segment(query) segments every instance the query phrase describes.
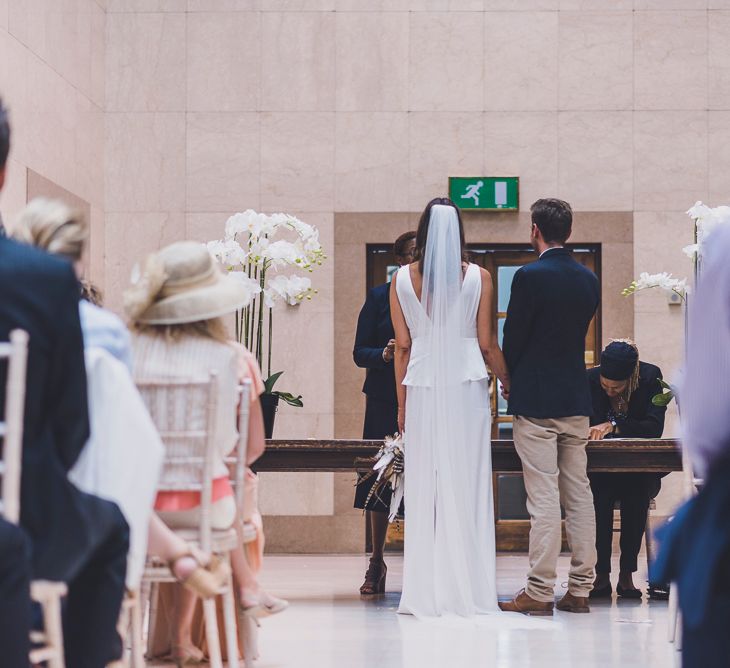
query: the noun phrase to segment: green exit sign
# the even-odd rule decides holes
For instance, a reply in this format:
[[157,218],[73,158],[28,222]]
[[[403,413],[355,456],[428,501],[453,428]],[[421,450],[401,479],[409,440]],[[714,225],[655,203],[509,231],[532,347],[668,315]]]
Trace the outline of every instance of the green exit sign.
[[518,210],[519,198],[519,177],[491,177],[481,176],[479,177],[449,177],[449,196],[462,210]]

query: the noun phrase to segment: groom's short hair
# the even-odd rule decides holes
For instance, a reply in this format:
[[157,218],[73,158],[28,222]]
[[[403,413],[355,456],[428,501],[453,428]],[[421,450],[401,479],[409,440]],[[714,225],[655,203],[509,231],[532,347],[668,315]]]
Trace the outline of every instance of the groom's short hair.
[[572,227],[572,208],[567,202],[554,198],[538,199],[531,207],[531,214],[532,222],[540,231],[545,242],[550,243],[564,243],[570,235]]

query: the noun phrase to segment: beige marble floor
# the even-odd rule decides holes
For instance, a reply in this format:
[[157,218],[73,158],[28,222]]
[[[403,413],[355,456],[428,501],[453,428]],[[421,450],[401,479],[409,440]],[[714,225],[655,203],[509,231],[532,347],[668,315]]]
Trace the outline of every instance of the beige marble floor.
[[[261,658],[256,668],[466,668],[488,666],[495,668],[517,667],[606,668],[672,668],[679,665],[677,652],[666,641],[667,603],[606,602],[593,605],[590,615],[557,614],[547,628],[510,630],[469,626],[452,627],[422,623],[395,614],[401,582],[402,557],[389,557],[388,594],[379,601],[361,601],[356,591],[367,563],[364,556],[277,556],[267,556],[263,580],[266,588],[291,600],[292,607],[281,615],[264,620],[260,635]],[[526,556],[505,556],[498,558],[498,587],[500,596],[506,597],[521,586],[527,563]],[[559,581],[565,582],[568,563],[568,557],[560,557]],[[639,573],[636,583],[643,582],[644,573]]]

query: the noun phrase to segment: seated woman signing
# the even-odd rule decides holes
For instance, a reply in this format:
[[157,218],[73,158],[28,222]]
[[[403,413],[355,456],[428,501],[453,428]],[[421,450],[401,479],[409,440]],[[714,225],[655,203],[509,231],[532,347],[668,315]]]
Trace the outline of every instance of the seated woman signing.
[[[660,438],[663,432],[666,407],[653,405],[652,398],[663,391],[660,382],[662,375],[658,366],[640,361],[637,346],[629,340],[616,340],[607,346],[601,355],[601,365],[587,372],[591,392],[593,413],[590,419],[590,440],[600,440],[607,438]],[[611,597],[612,591],[610,577],[614,510],[616,503],[620,502],[621,520],[620,548],[621,552],[619,577],[616,591],[620,597],[640,599],[643,593],[634,586],[632,575],[637,569],[637,560],[646,525],[650,502],[660,490],[662,475],[653,473],[594,473],[589,476],[593,493],[596,519],[596,546],[598,557],[592,598]]]

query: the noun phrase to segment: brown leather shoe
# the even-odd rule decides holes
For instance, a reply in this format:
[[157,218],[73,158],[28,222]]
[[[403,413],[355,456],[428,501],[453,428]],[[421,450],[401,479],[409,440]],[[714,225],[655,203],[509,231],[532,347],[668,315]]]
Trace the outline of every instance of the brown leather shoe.
[[499,606],[502,611],[517,612],[530,616],[553,616],[554,602],[544,602],[538,601],[529,596],[523,588],[511,601],[499,602]]
[[589,597],[579,597],[567,592],[560,601],[556,605],[557,609],[564,612],[577,613],[590,613]]

